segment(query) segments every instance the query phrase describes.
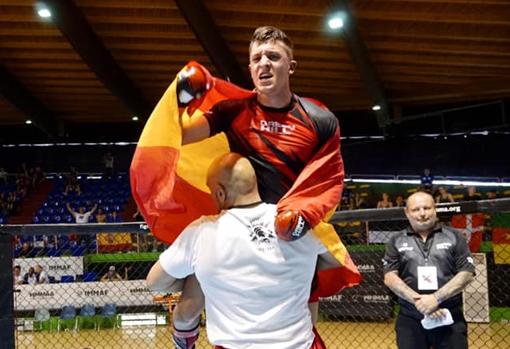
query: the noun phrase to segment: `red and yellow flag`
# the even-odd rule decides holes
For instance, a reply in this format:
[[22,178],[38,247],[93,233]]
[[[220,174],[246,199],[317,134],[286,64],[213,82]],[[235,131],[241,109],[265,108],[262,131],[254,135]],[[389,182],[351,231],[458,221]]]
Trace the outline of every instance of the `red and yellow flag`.
[[202,215],[217,213],[206,184],[206,176],[208,167],[215,158],[229,151],[228,143],[224,134],[220,134],[197,143],[182,146],[182,131],[181,122],[191,122],[193,118],[225,98],[242,98],[253,94],[223,80],[213,78],[213,88],[207,93],[198,109],[190,117],[185,110],[181,118],[177,102],[176,87],[176,79],[170,85],[156,106],[145,126],[140,138],[131,164],[130,177],[133,196],[140,210],[152,232],[158,239],[167,243],[172,243],[187,225]]
[[494,260],[495,264],[510,264],[510,228],[493,228],[492,233],[492,241],[494,256]]
[[[252,96],[253,92],[245,90],[223,80],[212,77],[213,87],[205,95],[199,106],[191,116],[185,111],[179,111],[176,92],[176,80],[174,80],[161,98],[146,124],[135,151],[130,170],[131,186],[134,198],[151,231],[158,239],[171,244],[187,225],[202,215],[215,214],[215,207],[206,184],[206,176],[208,167],[215,158],[230,151],[226,137],[223,133],[196,143],[182,146],[182,123],[192,122],[195,117],[223,99],[240,99]],[[329,216],[320,217],[304,213],[304,217],[315,224],[314,233],[345,267],[319,274],[319,296],[324,297],[337,293],[343,288],[358,284],[361,280],[360,274],[350,258],[348,253],[332,226],[324,222]],[[315,157],[309,166],[305,169],[289,192],[282,200],[281,205],[295,205],[301,211],[300,203],[316,196],[314,201],[324,212],[325,204],[332,208],[337,202],[322,201],[321,193],[325,192],[325,186],[334,185],[336,175],[324,170],[332,166],[329,155],[333,150],[338,153],[338,148],[334,149],[326,144]],[[307,210],[308,204],[304,204],[303,210]],[[191,61],[192,66],[199,64]]]

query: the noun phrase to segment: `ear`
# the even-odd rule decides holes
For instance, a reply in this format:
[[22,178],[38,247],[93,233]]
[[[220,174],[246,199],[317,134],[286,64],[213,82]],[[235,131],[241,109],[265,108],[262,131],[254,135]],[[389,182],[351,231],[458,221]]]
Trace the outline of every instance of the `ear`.
[[292,74],[294,73],[297,66],[297,61],[295,60],[291,60],[289,64],[289,74],[293,75]]
[[214,191],[214,195],[220,209],[223,209],[225,205],[226,197],[226,193],[223,187],[219,185],[219,186],[216,187]]

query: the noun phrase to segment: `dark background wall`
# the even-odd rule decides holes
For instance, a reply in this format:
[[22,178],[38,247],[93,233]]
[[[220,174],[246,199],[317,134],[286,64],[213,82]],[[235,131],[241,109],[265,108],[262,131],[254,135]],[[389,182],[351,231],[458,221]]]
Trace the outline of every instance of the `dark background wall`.
[[[425,167],[431,168],[435,175],[465,176],[510,177],[510,135],[490,135],[488,136],[460,136],[444,138],[406,137],[395,137],[384,140],[366,141],[355,141],[346,140],[342,142],[342,150],[347,174],[420,174]],[[115,157],[115,170],[127,171],[135,149],[135,145],[122,146],[93,146],[82,145],[76,146],[28,147],[0,147],[0,164],[9,172],[15,172],[20,164],[24,161],[28,164],[42,163],[45,170],[49,172],[58,172],[68,170],[70,166],[76,166],[79,171],[90,172],[99,171],[103,168],[102,159],[105,152],[110,151]]]

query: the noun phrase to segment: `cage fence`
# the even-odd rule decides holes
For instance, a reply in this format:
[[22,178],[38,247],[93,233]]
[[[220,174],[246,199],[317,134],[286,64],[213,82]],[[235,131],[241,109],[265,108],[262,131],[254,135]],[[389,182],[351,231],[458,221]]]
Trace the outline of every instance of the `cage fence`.
[[[8,250],[12,271],[9,275],[10,280],[2,279],[2,289],[13,288],[13,302],[14,344],[16,348],[137,348],[142,347],[171,348],[171,314],[178,297],[153,294],[145,285],[145,278],[150,268],[166,246],[155,240],[143,223],[98,224],[75,225],[71,224],[2,226],[2,251]],[[337,212],[331,220],[363,276],[363,282],[358,286],[344,290],[340,294],[321,300],[317,328],[328,348],[395,348],[394,320],[397,309],[395,296],[384,286],[382,265],[385,243],[391,235],[408,226],[401,208],[394,209],[346,211]],[[468,322],[470,348],[509,348],[510,326],[510,199],[443,205],[438,208],[441,221],[461,231],[469,241],[476,264],[477,276],[463,294],[465,316]],[[202,328],[197,348],[211,348],[206,336],[205,322],[201,321]],[[5,348],[13,348],[4,342]]]

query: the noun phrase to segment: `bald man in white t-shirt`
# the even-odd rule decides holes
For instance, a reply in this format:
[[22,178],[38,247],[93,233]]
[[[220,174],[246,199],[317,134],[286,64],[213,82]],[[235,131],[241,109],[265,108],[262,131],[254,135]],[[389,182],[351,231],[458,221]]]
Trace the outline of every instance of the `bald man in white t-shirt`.
[[313,349],[325,348],[324,344],[313,327],[308,303],[310,288],[316,267],[323,269],[338,267],[338,262],[311,233],[298,240],[290,242],[277,238],[274,232],[274,220],[276,213],[276,205],[262,203],[258,191],[255,173],[249,161],[238,154],[230,153],[215,160],[208,171],[208,184],[212,196],[221,212],[217,215],[203,217],[190,224],[167,250],[161,254],[159,260],[152,268],[147,278],[147,285],[154,290],[167,292],[173,290],[179,279],[195,274],[205,297],[205,306],[207,314],[207,332],[210,342],[218,348],[240,349],[244,348]]

